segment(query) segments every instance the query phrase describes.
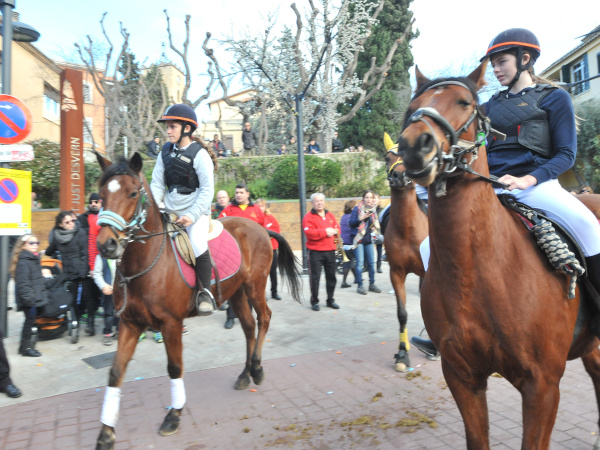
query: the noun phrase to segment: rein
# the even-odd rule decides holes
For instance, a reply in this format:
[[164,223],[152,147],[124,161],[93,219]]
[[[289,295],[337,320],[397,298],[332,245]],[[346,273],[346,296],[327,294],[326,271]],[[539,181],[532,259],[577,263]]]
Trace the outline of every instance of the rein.
[[[433,137],[436,154],[423,170],[416,172],[406,171],[411,178],[419,178],[429,173],[437,163],[438,170],[434,184],[436,197],[440,197],[446,194],[446,184],[448,178],[458,175],[457,170],[473,174],[497,187],[508,188],[506,184],[498,182],[498,178],[492,175],[487,177],[478,173],[472,168],[472,164],[478,159],[478,148],[485,144],[486,138],[490,133],[497,134],[491,127],[489,119],[482,114],[477,103],[476,103],[471,114],[465,123],[459,128],[455,130],[448,120],[439,113],[435,108],[425,107],[417,109],[408,119],[411,124],[420,122],[426,125]],[[431,121],[442,129],[450,145],[448,153],[443,153],[443,143],[440,144],[432,125]],[[423,92],[436,88],[451,85],[459,86],[471,92],[470,88],[464,83],[452,80],[435,83]],[[475,142],[460,139],[461,135],[465,133],[474,122],[477,126]],[[471,156],[467,163],[463,158],[467,155]]]

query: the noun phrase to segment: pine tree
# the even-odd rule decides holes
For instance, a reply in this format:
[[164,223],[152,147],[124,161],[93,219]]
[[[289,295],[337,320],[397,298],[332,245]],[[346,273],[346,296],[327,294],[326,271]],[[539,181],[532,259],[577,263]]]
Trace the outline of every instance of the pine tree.
[[[413,58],[409,43],[418,36],[418,31],[410,34],[397,50],[393,58],[391,67],[381,90],[374,95],[357,113],[353,119],[339,126],[339,136],[345,147],[362,145],[367,149],[383,153],[383,135],[385,131],[394,137],[399,134],[402,120],[410,95],[409,74],[408,70],[413,64]],[[356,70],[359,80],[370,67],[372,58],[376,57],[378,62],[384,60],[387,52],[394,40],[400,38],[404,30],[412,20],[414,14],[408,9],[412,0],[386,0],[377,25],[373,27],[373,32],[364,45],[365,50],[360,56]],[[343,114],[351,109],[354,104],[353,99],[337,109]]]

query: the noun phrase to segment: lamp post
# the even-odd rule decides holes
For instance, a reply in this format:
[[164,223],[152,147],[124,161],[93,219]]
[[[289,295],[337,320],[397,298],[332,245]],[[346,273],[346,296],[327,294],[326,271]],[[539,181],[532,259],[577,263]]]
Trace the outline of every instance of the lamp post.
[[[12,21],[12,13],[15,6],[15,0],[0,0],[0,7],[3,19],[2,24],[0,28],[3,40],[2,49],[2,94],[11,95],[11,58],[12,44],[13,40],[21,42],[34,42],[39,38],[40,33],[30,26],[24,23]],[[9,236],[4,235],[0,237],[0,328],[3,332],[4,336],[7,336],[7,310],[8,296],[7,292],[8,284],[9,256],[8,252],[9,246]],[[2,163],[1,168],[10,168],[10,163]]]

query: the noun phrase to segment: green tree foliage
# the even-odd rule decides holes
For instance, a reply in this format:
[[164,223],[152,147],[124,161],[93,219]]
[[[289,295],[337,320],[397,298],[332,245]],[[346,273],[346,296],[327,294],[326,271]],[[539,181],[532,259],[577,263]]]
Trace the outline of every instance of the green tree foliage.
[[[308,196],[315,192],[324,191],[328,194],[340,181],[342,173],[341,165],[337,161],[311,156],[306,156],[305,161],[306,194]],[[298,164],[297,157],[293,156],[283,157],[276,167],[270,180],[269,187],[269,194],[271,198],[281,198],[285,199],[294,198],[298,198],[299,194]]]
[[60,144],[43,139],[26,142],[34,147],[35,159],[31,161],[11,163],[11,169],[23,170],[32,172],[32,192],[36,192],[38,200],[41,202],[43,208],[55,208],[59,206],[60,158]]
[[[409,74],[408,70],[413,64],[413,58],[409,43],[418,36],[418,32],[411,32],[395,53],[392,60],[392,66],[388,72],[382,89],[373,96],[357,113],[353,119],[340,125],[338,130],[340,138],[346,147],[353,145],[362,145],[371,150],[383,153],[383,133],[387,132],[393,135],[399,132],[404,112],[407,106],[410,95]],[[413,18],[413,13],[408,9],[412,0],[386,0],[382,11],[378,18],[380,22],[373,27],[373,32],[364,44],[365,51],[360,54],[356,71],[360,80],[368,70],[374,57],[379,64],[386,58],[388,50],[396,38],[401,38],[403,32]],[[338,110],[343,114],[347,113],[354,105],[355,99],[339,106]]]
[[600,184],[600,100],[592,100],[576,105],[575,110],[577,116],[581,119],[577,139],[577,156],[574,169],[584,183],[592,185],[593,188],[597,188]]

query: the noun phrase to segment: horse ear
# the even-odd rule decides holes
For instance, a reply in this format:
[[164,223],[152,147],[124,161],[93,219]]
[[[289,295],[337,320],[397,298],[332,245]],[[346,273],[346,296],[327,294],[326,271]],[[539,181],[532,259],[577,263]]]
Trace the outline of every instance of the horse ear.
[[418,65],[415,65],[415,73],[417,84],[417,89],[415,90],[418,90],[424,85],[430,81],[429,79],[422,74],[418,67]]
[[476,84],[478,90],[487,84],[485,80],[485,74],[488,62],[487,58],[470,74],[466,77]]
[[387,132],[384,132],[384,138],[383,140],[386,151],[388,151],[393,148],[395,144],[394,143],[392,139]]
[[129,165],[132,170],[136,173],[141,173],[143,162],[141,155],[137,152],[136,151],[129,161]]
[[102,171],[105,171],[112,163],[111,161],[107,159],[102,156],[96,151],[94,151],[95,154],[98,162],[101,167]]

